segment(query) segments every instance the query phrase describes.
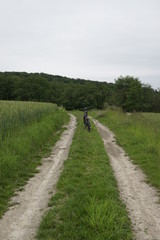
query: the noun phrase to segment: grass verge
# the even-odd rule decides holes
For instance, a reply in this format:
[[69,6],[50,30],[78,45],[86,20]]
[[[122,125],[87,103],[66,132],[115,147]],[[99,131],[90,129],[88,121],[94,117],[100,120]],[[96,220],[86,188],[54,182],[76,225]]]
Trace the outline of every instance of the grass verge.
[[31,123],[18,128],[11,133],[5,139],[1,144],[0,153],[1,153],[0,160],[0,218],[8,208],[10,197],[14,195],[15,190],[22,187],[30,177],[32,177],[36,171],[36,167],[40,164],[42,157],[50,152],[51,148],[55,142],[59,139],[60,133],[62,130],[62,125],[68,122],[69,118],[68,114],[62,109],[56,108],[54,106],[54,110],[41,118],[39,121],[32,121]]
[[128,154],[136,164],[138,164],[147,176],[147,181],[160,190],[160,133],[159,135],[160,129],[160,114],[154,113],[138,113],[126,114],[122,112],[118,111],[111,111],[103,112],[97,111],[92,113],[102,124],[106,125],[116,134],[116,138],[119,145],[121,145]]
[[55,195],[51,200],[49,204],[50,208],[49,212],[44,217],[38,231],[37,238],[40,240],[93,240],[127,240],[132,239],[132,235],[131,231],[130,222],[127,216],[126,210],[124,205],[119,198],[119,193],[117,189],[117,185],[113,175],[111,167],[110,167],[108,158],[104,149],[103,142],[94,125],[92,124],[91,132],[89,134],[84,128],[82,120],[82,116],[80,113],[76,113],[78,120],[77,128],[70,151],[68,160],[64,164],[64,169],[57,185],[57,191]]

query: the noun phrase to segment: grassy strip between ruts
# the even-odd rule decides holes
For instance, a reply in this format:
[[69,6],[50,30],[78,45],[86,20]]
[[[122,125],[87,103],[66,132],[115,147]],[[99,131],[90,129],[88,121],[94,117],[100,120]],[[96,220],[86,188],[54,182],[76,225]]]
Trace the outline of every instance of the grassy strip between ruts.
[[0,159],[0,218],[7,209],[9,205],[9,200],[14,193],[17,188],[20,189],[26,182],[29,178],[33,176],[36,171],[36,167],[40,164],[42,157],[50,152],[53,145],[59,138],[62,131],[62,125],[67,123],[69,119],[68,115],[64,109],[60,109],[53,106],[53,111],[42,117],[39,122],[35,121],[28,125],[19,128],[14,131],[13,132],[12,136],[7,137],[3,143],[0,150],[1,154]]
[[147,176],[147,181],[160,190],[160,133],[159,135],[160,129],[160,114],[156,113],[137,113],[127,114],[120,111],[96,111],[91,114],[98,119],[101,123],[108,126],[116,135],[117,142],[122,146],[135,163],[139,165],[146,174]]
[[101,138],[93,124],[90,133],[85,130],[82,121],[82,113],[75,113],[78,119],[78,123],[77,128],[70,151],[68,160],[64,164],[64,169],[57,185],[57,191],[55,195],[51,200],[49,204],[50,208],[49,212],[44,216],[37,234],[37,238],[40,240],[115,240],[127,240],[132,239],[131,225],[127,215],[126,209],[124,205],[120,200],[116,182],[113,175],[112,170],[109,164],[109,160],[104,149],[103,143]]

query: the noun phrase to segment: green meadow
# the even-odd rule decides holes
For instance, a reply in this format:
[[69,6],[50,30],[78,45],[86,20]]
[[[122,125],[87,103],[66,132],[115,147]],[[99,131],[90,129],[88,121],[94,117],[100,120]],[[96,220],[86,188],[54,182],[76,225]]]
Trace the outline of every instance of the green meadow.
[[0,101],[0,218],[7,209],[9,205],[9,200],[16,190],[21,188],[26,182],[29,178],[33,176],[36,171],[36,167],[40,164],[42,157],[49,152],[51,147],[58,139],[63,125],[69,121],[69,117],[66,111],[57,107],[56,105],[49,103],[20,102],[4,101]]
[[118,144],[122,146],[134,162],[136,164],[140,166],[147,176],[147,181],[160,190],[160,113],[137,113],[127,114],[120,111],[96,111],[92,113],[102,124],[106,125],[115,133]]
[[46,215],[44,216],[37,234],[37,238],[40,240],[108,240],[131,240],[132,238],[131,225],[127,215],[126,208],[120,199],[116,181],[109,163],[109,160],[106,154],[102,140],[93,123],[91,123],[91,132],[89,133],[84,127],[82,119],[83,113],[73,112],[77,117],[78,125],[73,140],[67,161],[65,161],[63,170],[57,185],[57,189],[56,193],[50,201],[49,205],[50,209]]
[[[109,159],[105,151],[102,140],[92,121],[90,134],[84,127],[82,117],[84,113],[73,111],[77,118],[77,126],[69,154],[68,158],[64,163],[64,167],[57,185],[56,193],[51,199],[49,203],[49,209],[43,218],[37,233],[37,240],[112,240],[133,240],[131,223],[125,206],[120,198],[116,180],[115,180],[112,169],[109,163]],[[0,208],[0,216],[2,216],[9,206],[9,201],[16,191],[22,189],[28,179],[36,173],[36,168],[41,162],[42,157],[48,155],[51,148],[59,138],[64,129],[63,125],[69,122],[69,117],[66,111],[54,104],[47,103],[0,101]],[[102,124],[106,125],[115,133],[116,137],[117,143],[123,147],[126,152],[136,164],[140,166],[147,176],[147,181],[160,190],[160,118],[160,114],[148,113],[136,113],[128,114],[118,111],[109,110],[107,111],[93,111],[91,115],[99,120]]]

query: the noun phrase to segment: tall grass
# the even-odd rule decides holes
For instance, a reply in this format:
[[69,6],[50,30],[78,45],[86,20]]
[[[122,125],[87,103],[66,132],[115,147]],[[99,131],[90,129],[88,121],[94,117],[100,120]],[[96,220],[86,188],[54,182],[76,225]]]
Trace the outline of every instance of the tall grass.
[[32,176],[36,170],[36,166],[40,163],[42,156],[48,151],[50,146],[54,144],[57,140],[59,136],[56,132],[62,129],[62,125],[67,122],[69,118],[66,112],[62,109],[57,108],[57,106],[53,104],[40,103],[18,102],[14,102],[0,101],[0,217],[8,207],[10,197],[14,194],[14,192],[18,187],[23,186],[28,179]]
[[123,147],[136,164],[140,165],[142,169],[146,174],[149,182],[160,190],[160,131],[160,113],[134,113],[129,115],[119,111],[108,111],[106,112],[95,112],[94,114],[98,119],[102,123],[107,125],[109,128],[115,132],[118,143]]
[[18,128],[25,126],[32,123],[33,122],[39,122],[43,116],[44,116],[54,111],[57,107],[56,105],[52,104],[39,103],[29,102],[22,102],[16,101],[18,102],[10,101],[0,101],[0,144],[2,144],[5,139],[8,135],[11,136],[13,132],[14,131]]
[[57,187],[57,192],[50,202],[51,209],[44,218],[38,232],[38,240],[51,240],[49,239],[63,240],[131,240],[132,236],[129,219],[128,219],[125,207],[119,198],[117,187],[104,147],[102,140],[93,123],[92,128],[90,133],[84,129],[84,125],[82,119],[82,115],[77,112],[78,123],[77,128],[70,151],[68,160],[64,164],[64,168]]

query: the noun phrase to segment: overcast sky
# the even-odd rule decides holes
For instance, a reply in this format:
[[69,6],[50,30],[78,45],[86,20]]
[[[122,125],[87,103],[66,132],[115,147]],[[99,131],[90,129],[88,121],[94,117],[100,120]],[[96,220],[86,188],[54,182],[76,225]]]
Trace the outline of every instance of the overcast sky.
[[0,0],[0,71],[14,71],[43,72],[55,75],[60,75],[69,77],[112,82],[120,76],[131,75],[137,77],[144,83],[148,83],[156,88],[160,87],[160,0]]

